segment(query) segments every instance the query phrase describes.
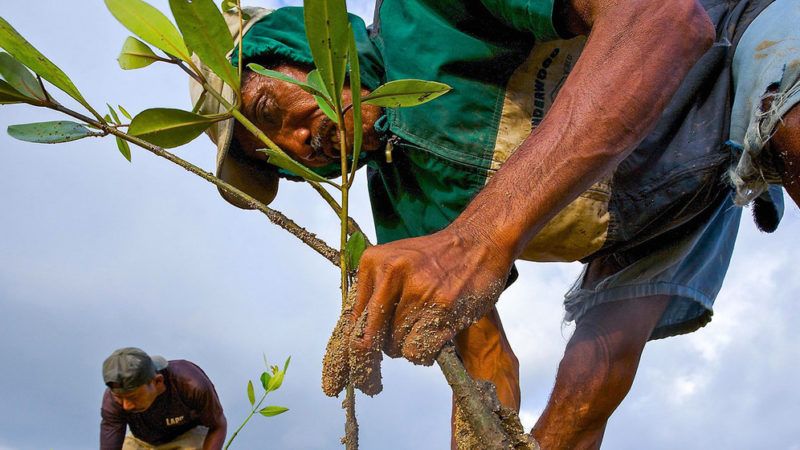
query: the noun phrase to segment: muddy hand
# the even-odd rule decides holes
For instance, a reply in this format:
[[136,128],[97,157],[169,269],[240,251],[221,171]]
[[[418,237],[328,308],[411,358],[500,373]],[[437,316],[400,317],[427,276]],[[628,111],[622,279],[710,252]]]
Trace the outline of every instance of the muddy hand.
[[[358,321],[353,321],[352,309],[356,299],[358,284],[357,279],[350,288],[344,310],[328,342],[323,362],[322,387],[325,394],[329,396],[337,396],[349,382],[353,382],[354,386],[366,394],[371,396],[379,393],[382,389],[380,370],[381,353],[379,348],[365,359],[361,355],[351,354],[348,347],[352,336],[362,335],[367,315],[362,315]],[[351,372],[351,368],[359,369]]]
[[491,308],[502,290],[511,262],[499,257],[495,247],[469,234],[462,234],[449,228],[429,236],[403,240],[370,248],[363,254],[359,269],[359,285],[352,308],[346,308],[329,343],[324,363],[324,388],[327,395],[336,395],[350,379],[362,392],[373,395],[381,391],[380,370],[382,350],[392,357],[402,356],[417,364],[430,365],[444,343],[453,338],[457,332],[477,321]]

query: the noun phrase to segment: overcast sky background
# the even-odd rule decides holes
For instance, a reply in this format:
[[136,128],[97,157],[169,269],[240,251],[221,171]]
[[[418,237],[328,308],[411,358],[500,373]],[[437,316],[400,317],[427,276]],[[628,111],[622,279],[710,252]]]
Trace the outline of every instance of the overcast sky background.
[[[319,387],[322,352],[339,313],[338,270],[258,213],[239,210],[223,202],[212,185],[145,151],[134,148],[132,165],[120,155],[112,138],[92,139],[51,146],[15,142],[0,132],[0,158],[5,169],[0,188],[0,449],[84,449],[97,447],[102,380],[99,366],[116,347],[136,346],[171,359],[188,359],[200,365],[215,383],[229,422],[229,436],[249,411],[245,384],[263,371],[262,352],[273,365],[293,357],[283,388],[269,396],[266,404],[288,406],[291,411],[273,418],[254,417],[237,439],[236,448],[337,449],[344,421],[339,399],[326,398]],[[800,388],[800,346],[795,330],[800,317],[797,301],[800,279],[793,257],[800,252],[800,213],[792,203],[778,232],[768,236],[755,230],[746,210],[733,262],[710,325],[691,335],[649,343],[633,389],[608,426],[604,449],[800,449]],[[172,68],[155,66],[127,73],[114,61],[128,32],[109,14],[102,1],[4,1],[0,14],[68,74],[94,107],[121,104],[133,114],[152,106],[190,108],[186,77]],[[562,325],[562,296],[580,270],[579,264],[521,264],[521,277],[498,304],[522,367],[522,418],[530,428],[547,400],[556,367],[572,328]],[[384,362],[384,392],[372,399],[359,394],[357,404],[363,449],[445,449],[449,442],[450,392],[440,371],[394,360]],[[309,188],[284,181],[274,206],[332,243],[338,241],[337,219]],[[0,126],[65,118],[47,111],[15,105],[0,107]],[[204,136],[175,153],[212,171],[215,148]],[[354,191],[354,217],[373,235],[363,173]],[[351,10],[371,22],[371,1],[348,2]],[[263,1],[262,6],[275,7],[290,3]],[[167,0],[151,2],[167,12]]]

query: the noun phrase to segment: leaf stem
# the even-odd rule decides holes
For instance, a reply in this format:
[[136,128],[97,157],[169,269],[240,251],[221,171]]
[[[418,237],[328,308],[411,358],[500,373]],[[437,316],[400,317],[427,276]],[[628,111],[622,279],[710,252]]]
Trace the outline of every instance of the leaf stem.
[[185,65],[183,61],[170,55],[170,62],[178,66],[192,78],[197,82],[205,87],[207,86],[205,78],[197,71],[190,69]]
[[[349,218],[348,211],[349,201],[348,169],[347,152],[348,146],[346,129],[344,125],[344,113],[341,108],[341,100],[334,104],[338,119],[337,130],[339,135],[342,184],[341,191],[342,197],[340,215],[340,261],[342,305],[343,311],[347,302],[347,295],[349,288],[349,282],[345,248],[347,243]],[[352,383],[347,383],[346,394],[343,406],[346,410],[345,437],[345,445],[347,450],[358,450],[358,425],[355,413],[355,392]],[[354,124],[355,127],[361,124]]]
[[244,421],[233,434],[226,444],[223,450],[227,450],[230,445],[235,438],[242,429],[254,414],[258,411],[261,404],[265,399],[265,398],[270,391],[266,391],[263,395],[259,401],[253,408],[250,413]]
[[[306,180],[330,206],[334,211],[338,217],[341,217],[342,209],[339,204],[331,195],[331,194],[324,189],[321,184],[308,180]],[[347,232],[349,236],[357,232],[364,234],[363,231],[358,224],[353,218],[348,216],[347,221]],[[368,246],[372,246],[365,234],[365,239]]]
[[52,101],[45,87],[42,79],[40,75],[36,74],[38,82],[43,94],[45,95],[44,101],[49,103],[52,102]]
[[198,167],[157,146],[136,137],[127,134],[105,123],[93,119],[55,103],[51,103],[44,106],[53,109],[85,122],[90,125],[103,131],[107,134],[112,134],[170,161],[182,167],[186,170],[212,183],[229,195],[236,198],[253,209],[259,210],[273,223],[294,235],[307,245],[316,251],[332,263],[337,266],[342,262],[338,251],[332,248],[314,234],[301,227],[282,213],[272,209],[244,192]]
[[357,450],[358,446],[359,428],[355,413],[355,394],[353,384],[349,383],[346,388],[346,396],[343,405],[346,411],[345,436],[346,449],[352,449]]
[[[237,8],[239,23],[238,44],[238,78],[240,85],[241,83],[243,67],[243,48],[242,50],[243,42],[244,27],[243,20],[243,14],[240,0],[236,0],[236,4]],[[240,89],[237,89],[237,98],[241,98],[241,94]]]

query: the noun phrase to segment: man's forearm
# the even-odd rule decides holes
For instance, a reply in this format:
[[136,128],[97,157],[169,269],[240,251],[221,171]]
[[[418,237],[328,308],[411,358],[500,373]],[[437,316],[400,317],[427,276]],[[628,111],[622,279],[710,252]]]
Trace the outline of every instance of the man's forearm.
[[[367,249],[360,258],[358,291],[353,307],[344,311],[324,362],[325,390],[330,396],[342,391],[345,379],[355,380],[355,386],[371,396],[380,391],[380,349],[392,356],[403,356],[416,363],[430,365],[444,342],[485,315],[496,301],[512,263],[526,244],[556,213],[624,158],[650,131],[692,65],[713,42],[713,29],[705,12],[692,0],[572,0],[574,13],[567,22],[576,31],[590,30],[586,46],[546,117],[451,226],[431,235],[397,241]],[[359,361],[350,366],[341,361]]]
[[121,449],[125,438],[125,434],[127,425],[123,422],[108,420],[104,418],[101,423],[100,434],[100,450],[117,450]]
[[203,450],[219,450],[223,448],[225,441],[227,430],[227,425],[224,421],[222,424],[218,424],[215,428],[209,428],[208,432],[204,441]]
[[655,125],[661,113],[691,67],[713,43],[713,27],[704,11],[694,0],[669,2],[646,0],[622,0],[610,3],[596,0],[574,0],[572,26],[583,24],[590,30],[584,51],[545,118],[508,160],[484,189],[453,224],[454,229],[484,234],[486,239],[494,244],[509,263],[519,255],[527,243],[553,216],[627,156]]

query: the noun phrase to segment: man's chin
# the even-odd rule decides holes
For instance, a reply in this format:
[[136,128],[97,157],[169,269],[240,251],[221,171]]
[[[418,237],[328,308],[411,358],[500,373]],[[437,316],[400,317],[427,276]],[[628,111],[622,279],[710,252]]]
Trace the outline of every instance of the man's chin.
[[322,167],[339,161],[338,158],[334,159],[326,155],[320,155],[310,159],[305,159],[300,162],[308,167]]

